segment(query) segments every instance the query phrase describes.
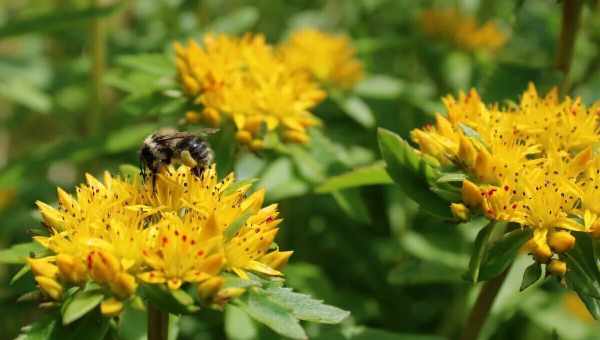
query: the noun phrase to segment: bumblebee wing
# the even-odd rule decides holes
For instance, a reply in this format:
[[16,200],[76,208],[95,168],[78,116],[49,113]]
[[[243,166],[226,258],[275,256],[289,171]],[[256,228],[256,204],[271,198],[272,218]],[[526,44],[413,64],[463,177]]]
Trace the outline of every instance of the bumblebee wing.
[[174,132],[176,133],[163,134],[159,134],[155,135],[153,139],[158,142],[172,141],[173,140],[182,139],[192,137],[195,135],[187,132]]
[[216,133],[221,130],[218,128],[202,128],[198,133],[200,136],[205,137],[209,135],[211,135]]

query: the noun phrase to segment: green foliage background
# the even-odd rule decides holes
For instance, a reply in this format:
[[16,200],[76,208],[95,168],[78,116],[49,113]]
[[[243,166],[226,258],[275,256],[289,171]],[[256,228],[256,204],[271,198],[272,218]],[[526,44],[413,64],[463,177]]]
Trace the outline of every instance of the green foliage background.
[[[467,1],[327,0],[254,1],[184,0],[139,1],[17,0],[0,3],[0,248],[30,240],[30,230],[41,227],[33,206],[36,200],[53,202],[56,185],[71,190],[87,172],[97,174],[106,169],[116,172],[121,164],[136,163],[136,151],[143,138],[159,126],[174,126],[183,116],[183,102],[157,94],[175,73],[171,62],[173,40],[200,39],[204,32],[263,32],[271,43],[282,40],[294,28],[309,25],[350,34],[366,69],[366,78],[350,93],[334,94],[316,110],[325,123],[323,129],[314,132],[308,147],[290,146],[282,154],[266,153],[261,156],[237,151],[235,169],[240,178],[259,176],[259,185],[267,188],[267,200],[280,202],[284,223],[277,243],[284,249],[296,250],[286,270],[288,285],[353,313],[341,326],[307,326],[313,339],[431,339],[456,338],[478,289],[461,276],[468,270],[469,258],[478,229],[472,225],[457,225],[425,213],[395,185],[359,186],[364,184],[390,182],[381,166],[376,127],[383,127],[407,138],[410,130],[432,120],[432,113],[441,110],[440,96],[476,87],[486,101],[516,100],[530,80],[544,90],[564,80],[553,67],[560,27],[561,4],[550,0]],[[530,262],[525,255],[518,257],[482,334],[485,339],[549,339],[553,333],[562,339],[596,339],[600,327],[567,307],[567,293],[556,280],[547,279],[520,293],[522,273]],[[416,19],[421,10],[437,6],[458,6],[482,20],[494,19],[510,37],[508,44],[493,55],[468,53],[422,35]],[[586,1],[569,82],[572,94],[581,95],[587,104],[600,99],[600,9],[595,1]],[[238,308],[229,307],[223,317],[214,311],[181,318],[175,330],[181,339],[277,339],[277,335],[251,322]],[[9,284],[18,267],[5,257],[0,265],[0,339],[17,337],[20,327],[44,314],[32,303],[14,303],[19,296],[35,288],[33,279],[27,275]],[[114,337],[138,339],[144,336],[144,315],[128,310],[123,317],[129,325],[109,334]],[[357,177],[333,177],[363,166],[374,167]],[[105,67],[94,63],[94,51],[106,51]],[[94,34],[92,26],[98,19],[104,27],[105,40]],[[227,141],[217,140],[214,148],[227,147]]]

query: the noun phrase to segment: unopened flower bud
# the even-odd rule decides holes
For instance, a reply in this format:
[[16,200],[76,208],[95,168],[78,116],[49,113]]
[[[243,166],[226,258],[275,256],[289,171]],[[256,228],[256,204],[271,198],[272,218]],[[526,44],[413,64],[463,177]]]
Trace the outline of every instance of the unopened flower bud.
[[565,262],[558,260],[551,260],[551,262],[547,265],[547,269],[549,273],[555,276],[561,277],[564,276],[567,270],[567,265]]
[[217,294],[217,300],[227,300],[239,297],[240,296],[246,292],[246,288],[234,287],[229,287],[231,288],[227,288],[220,290]]
[[134,277],[130,274],[123,272],[117,274],[114,278],[115,279],[109,283],[110,287],[113,292],[117,295],[122,298],[126,298],[134,293],[137,287],[137,283]]
[[65,254],[59,254],[56,258],[56,262],[62,277],[68,281],[75,284],[82,283],[86,278],[86,269],[84,263],[78,259],[75,259],[73,256]]
[[190,76],[184,73],[181,77],[185,91],[190,95],[194,96],[198,94],[200,90],[200,86],[196,80]]
[[239,143],[244,144],[249,144],[252,140],[252,135],[249,131],[245,130],[241,130],[236,133],[236,139]]
[[197,124],[200,122],[201,118],[201,114],[196,111],[187,111],[185,115],[185,119],[187,123],[193,124]]
[[264,149],[264,141],[260,139],[255,139],[251,141],[249,145],[249,149],[255,152],[260,151],[263,149]]
[[460,159],[467,167],[472,168],[475,164],[476,158],[477,156],[477,152],[471,141],[466,136],[460,135],[459,147],[458,156]]
[[451,203],[450,208],[452,213],[455,218],[461,221],[467,221],[469,218],[469,210],[464,204],[458,203]]
[[32,271],[35,276],[41,276],[56,280],[59,271],[57,266],[48,262],[46,259],[38,259],[28,258],[27,261]]
[[481,192],[478,186],[472,182],[468,180],[464,180],[462,187],[462,198],[464,203],[468,206],[472,208],[479,207],[482,201],[482,197]]
[[288,130],[284,132],[283,136],[285,141],[288,142],[301,144],[305,144],[309,142],[309,138],[307,134],[305,132],[301,131],[292,130]]
[[556,231],[558,232],[553,232],[549,234],[548,239],[548,243],[554,252],[559,253],[563,253],[568,251],[574,247],[575,243],[575,237],[567,231]]
[[197,290],[198,294],[201,298],[205,300],[210,298],[216,294],[221,288],[224,282],[223,278],[219,276],[214,276],[210,278],[199,284],[198,283]]
[[87,261],[88,269],[92,278],[96,281],[100,283],[106,283],[112,281],[115,276],[120,270],[120,264],[117,258],[113,255],[107,252],[99,251],[91,251],[87,257]]
[[202,112],[202,118],[210,125],[214,127],[216,127],[220,125],[221,121],[221,117],[219,113],[216,109],[211,107],[206,107]]
[[538,243],[533,240],[529,240],[527,244],[527,247],[530,251],[534,257],[537,262],[542,263],[547,263],[551,256],[552,256],[552,252],[550,248],[547,244],[543,243]]
[[55,280],[51,278],[44,276],[35,276],[35,279],[39,286],[42,291],[50,297],[55,300],[59,300],[62,296],[63,292],[63,287]]
[[123,309],[123,303],[120,301],[114,298],[110,298],[103,301],[100,306],[100,310],[103,315],[108,316],[110,317],[119,315],[120,313]]

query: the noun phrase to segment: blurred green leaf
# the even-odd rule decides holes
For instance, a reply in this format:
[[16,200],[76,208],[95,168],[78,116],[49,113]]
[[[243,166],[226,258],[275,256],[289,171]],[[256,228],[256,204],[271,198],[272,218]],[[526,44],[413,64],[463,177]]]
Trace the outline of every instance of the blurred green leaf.
[[229,14],[219,18],[213,22],[206,28],[205,32],[219,33],[240,34],[250,30],[258,21],[260,13],[255,7],[249,6],[245,6],[237,9]]
[[355,86],[354,92],[360,96],[381,99],[393,99],[399,96],[404,89],[404,85],[403,80],[386,75],[370,75]]
[[62,324],[67,325],[79,319],[100,304],[104,297],[103,293],[101,289],[95,289],[91,290],[81,290],[74,294],[65,304],[62,315]]
[[438,263],[413,259],[407,259],[392,269],[389,273],[387,278],[390,284],[397,285],[414,285],[451,283],[457,283],[462,281],[460,276],[455,267],[449,267]]
[[540,279],[542,275],[542,268],[540,263],[536,262],[534,262],[534,263],[527,267],[525,271],[524,272],[522,282],[520,287],[520,291],[523,291],[532,285]]
[[123,7],[119,2],[118,4],[101,7],[92,7],[75,10],[62,8],[53,12],[29,18],[20,18],[10,21],[0,28],[0,38],[2,38],[30,33],[42,31],[47,32],[52,30],[61,29],[93,19],[109,16],[115,13]]
[[338,330],[326,332],[316,337],[312,338],[314,340],[446,340],[443,337],[431,335],[424,335],[400,333],[394,333],[378,329],[355,326],[348,329],[340,331]]
[[30,325],[23,327],[22,332],[15,340],[47,340],[51,339],[51,335],[55,326],[57,322],[55,319],[48,316],[46,316],[37,321]]
[[116,63],[122,66],[128,67],[128,68],[141,71],[150,74],[155,77],[175,76],[175,66],[171,60],[163,53],[142,53],[140,54],[124,55],[120,56],[116,59]]
[[10,285],[12,285],[22,277],[29,272],[30,272],[31,268],[27,265],[25,265],[11,278]]
[[368,209],[361,195],[360,190],[356,189],[347,189],[342,191],[338,191],[332,192],[333,197],[337,203],[348,216],[354,220],[365,224],[369,224],[371,219],[369,213]]
[[511,62],[505,62],[493,67],[493,71],[483,81],[479,86],[482,97],[491,102],[500,102],[508,100],[512,100],[516,101],[526,88],[530,82],[536,85],[538,92],[542,94],[546,92],[553,86],[559,85],[563,77],[562,73],[553,68],[541,67],[533,66],[521,63]]
[[64,326],[59,322],[57,321],[49,339],[54,340],[78,340],[82,339],[91,340],[103,340],[109,329],[110,323],[110,319],[99,314],[99,312],[92,312],[87,314],[82,318],[68,325]]
[[349,96],[338,94],[339,95],[332,94],[331,97],[347,115],[366,128],[371,128],[375,126],[376,122],[375,117],[373,113],[367,103],[359,97],[351,95]]
[[49,113],[52,107],[51,97],[38,87],[26,79],[13,78],[11,79],[5,79],[0,82],[0,97],[3,97],[37,112],[45,113]]
[[31,242],[29,243],[24,243],[15,245],[8,249],[0,250],[0,263],[9,264],[26,264],[26,259],[34,254],[36,256],[46,251],[44,247],[35,242]]
[[146,123],[127,127],[112,133],[108,135],[104,145],[106,152],[115,153],[138,148],[142,145],[143,140],[157,128],[156,124]]
[[247,295],[245,299],[239,301],[239,307],[254,319],[270,328],[274,331],[284,336],[294,339],[307,339],[307,335],[301,326],[297,318],[293,316],[291,312],[286,308],[268,298],[263,292],[257,289],[252,289]]
[[252,320],[244,310],[229,303],[225,308],[224,315],[225,329],[225,333],[228,339],[237,340],[249,340],[257,338],[257,330],[255,325]]
[[488,280],[499,275],[511,265],[518,253],[520,249],[531,237],[531,230],[529,229],[520,228],[506,234],[500,239],[492,243],[486,252],[486,256],[481,265],[478,280]]
[[[425,236],[413,231],[408,231],[401,236],[400,242],[404,250],[405,250],[412,255],[420,259],[440,264],[460,270],[465,270],[468,263],[468,259],[466,255],[454,252],[443,245],[445,239],[441,242],[433,242]],[[440,234],[440,238],[444,237]]]
[[378,131],[379,144],[382,155],[387,165],[387,172],[409,197],[419,204],[423,210],[440,217],[448,218],[452,218],[449,207],[449,203],[439,197],[430,190],[430,182],[436,180],[439,176],[438,172],[424,161],[422,157],[405,141],[401,137],[390,131],[380,128]]
[[390,177],[385,169],[385,163],[377,163],[368,166],[357,168],[346,173],[328,178],[316,188],[316,192],[323,193],[363,186],[386,184],[390,184],[394,182]]

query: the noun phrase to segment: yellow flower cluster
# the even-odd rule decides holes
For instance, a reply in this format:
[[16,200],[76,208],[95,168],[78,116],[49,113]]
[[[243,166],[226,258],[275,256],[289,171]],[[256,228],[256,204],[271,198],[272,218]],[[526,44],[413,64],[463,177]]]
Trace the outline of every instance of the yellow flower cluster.
[[506,35],[498,29],[495,23],[491,22],[487,22],[480,27],[474,17],[464,15],[454,8],[448,8],[446,9],[430,9],[423,11],[420,15],[420,24],[423,32],[429,36],[446,40],[460,48],[469,51],[474,51],[485,50],[493,52],[503,46],[507,39]]
[[309,74],[290,67],[266,41],[262,35],[252,35],[248,34],[240,38],[223,35],[206,35],[201,46],[191,40],[186,46],[175,43],[177,69],[180,81],[187,95],[193,98],[194,103],[202,106],[202,112],[198,114],[194,112],[188,113],[188,121],[198,117],[214,126],[220,126],[223,118],[230,118],[235,124],[237,131],[236,139],[254,150],[263,149],[263,137],[266,132],[278,130],[285,142],[308,143],[307,128],[319,124],[319,120],[309,111],[327,96]]
[[[517,223],[533,230],[533,236],[528,245],[537,261],[548,264],[551,272],[563,274],[567,266],[562,262],[553,258],[553,254],[560,254],[572,248],[576,241],[569,231],[589,232],[594,236],[600,236],[600,205],[597,198],[600,193],[600,157],[593,154],[592,145],[600,140],[600,102],[588,107],[583,105],[580,98],[559,100],[556,88],[541,97],[531,83],[518,104],[505,107],[484,104],[476,91],[472,90],[467,94],[461,93],[458,98],[446,97],[444,103],[448,113],[446,117],[436,114],[436,124],[412,131],[411,136],[422,152],[436,158],[442,164],[458,168],[466,173],[469,179],[463,181],[462,191],[464,204],[469,208],[480,210],[490,219]],[[466,207],[455,203],[452,208],[455,215],[466,217]]]
[[355,50],[352,46],[350,41],[346,36],[329,34],[313,29],[308,28],[297,31],[291,35],[289,39],[278,48],[284,59],[291,67],[309,72],[321,82],[342,89],[351,89],[363,76],[362,65],[360,61],[356,59]]
[[117,315],[123,307],[122,301],[135,294],[138,283],[163,284],[174,291],[186,283],[196,285],[199,294],[206,302],[220,304],[244,290],[222,287],[224,280],[222,273],[229,271],[247,279],[249,271],[271,276],[283,275],[277,270],[286,264],[292,251],[270,250],[280,222],[276,205],[263,207],[264,189],[247,196],[250,184],[236,183],[232,173],[221,181],[216,180],[215,166],[206,169],[200,177],[194,175],[190,168],[182,165],[177,168],[170,166],[159,174],[154,189],[149,181],[142,183],[137,179],[129,181],[105,173],[103,182],[87,174],[87,183],[77,188],[75,197],[58,188],[58,209],[41,202],[37,203],[45,224],[50,232],[50,236],[36,237],[35,240],[50,250],[54,255],[38,259],[29,259],[29,263],[41,290],[54,300],[61,300],[65,286],[82,284],[90,280],[102,285],[114,295],[101,303],[101,311],[108,315]]

